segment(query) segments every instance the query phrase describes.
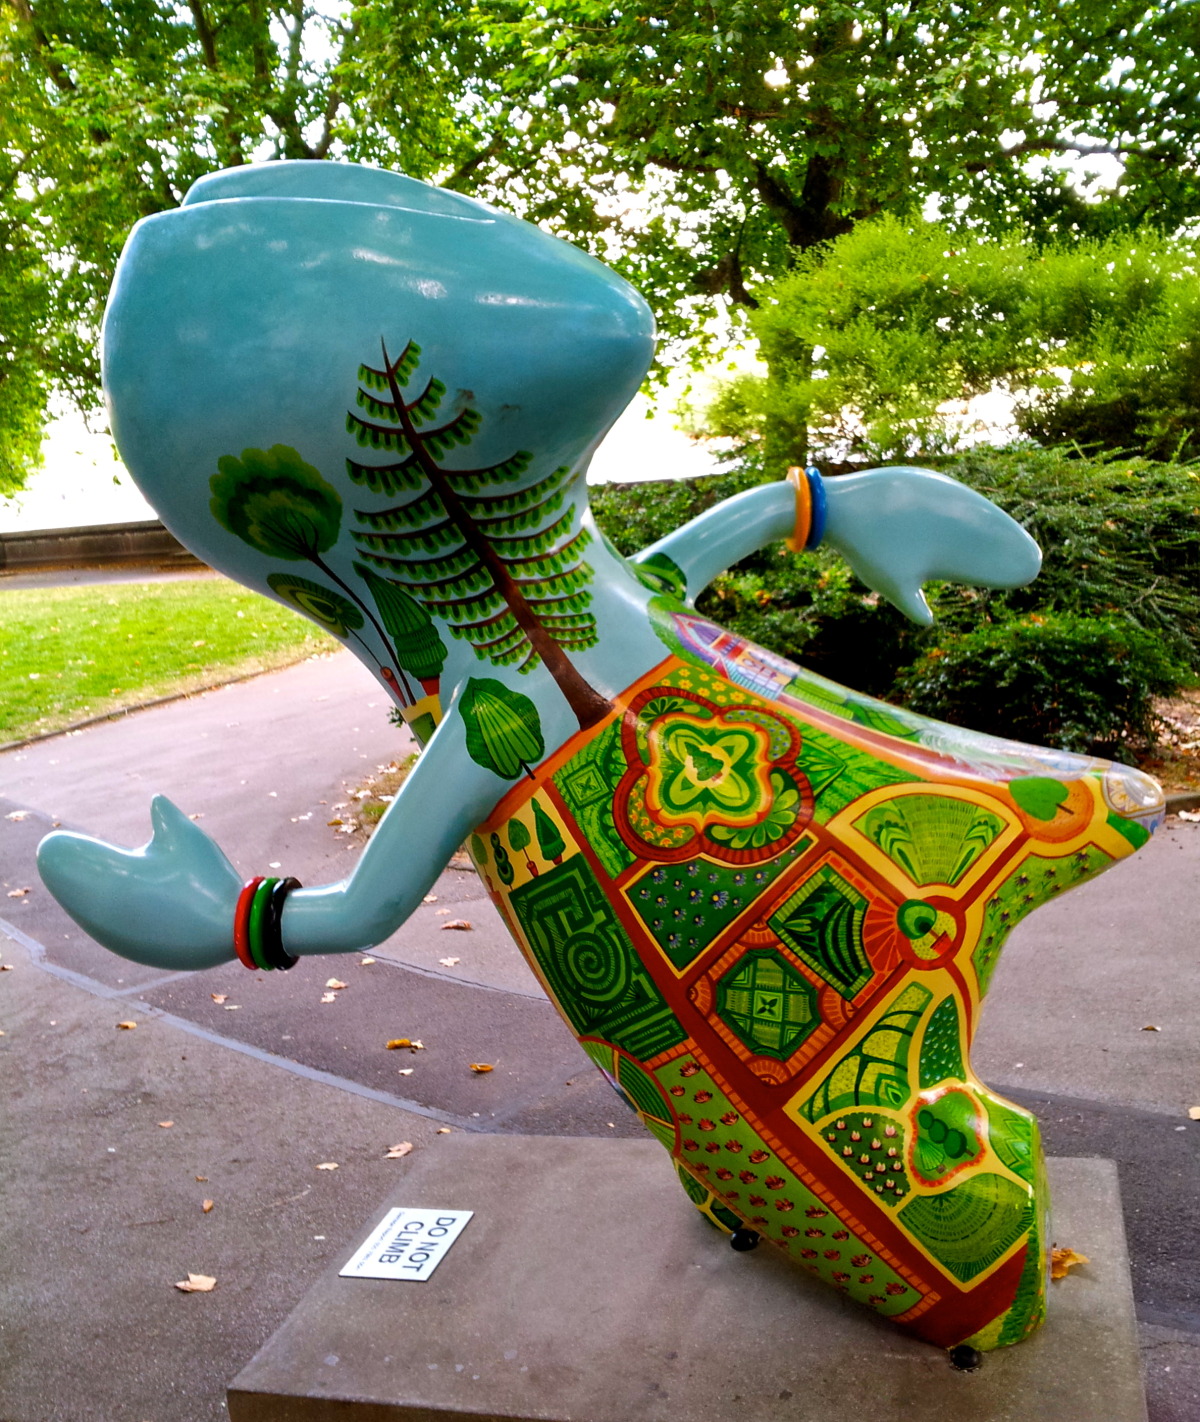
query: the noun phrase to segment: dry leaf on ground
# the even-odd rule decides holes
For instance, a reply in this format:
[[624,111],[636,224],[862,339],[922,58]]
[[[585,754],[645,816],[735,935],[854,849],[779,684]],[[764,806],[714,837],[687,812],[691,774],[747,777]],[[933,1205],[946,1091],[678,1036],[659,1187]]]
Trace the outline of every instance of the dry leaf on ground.
[[1065,1277],[1071,1269],[1090,1262],[1087,1256],[1068,1248],[1061,1248],[1056,1246],[1051,1249],[1051,1279],[1060,1280]]
[[359,962],[359,966],[366,966],[373,965],[376,961],[375,957],[365,956]]
[[404,1069],[399,1069],[398,1074],[406,1076],[413,1074],[413,1068],[406,1068]]
[[462,960],[458,957],[452,957],[454,956],[439,959],[439,963],[444,966],[452,967],[458,964]]
[[1187,821],[1200,821],[1200,810],[1194,811],[1181,810],[1177,812],[1179,819]]
[[160,1128],[171,1128],[174,1124],[173,1120],[165,1120],[157,1123]]
[[340,980],[335,977],[331,977],[325,984],[325,988],[331,990],[335,991],[343,989],[347,987],[346,983]]
[[455,919],[447,922],[441,926],[443,931],[450,930],[467,931],[471,931],[473,927],[470,921],[459,919]]
[[210,995],[212,1000],[219,1005],[224,1004],[228,998],[228,994],[220,993],[212,993]]
[[422,901],[424,903],[429,904],[438,902],[438,895],[425,895]]
[[1140,1030],[1145,1031],[1157,1032],[1161,1029],[1156,1025],[1148,1024]]
[[215,1277],[195,1274],[189,1272],[186,1281],[180,1281],[173,1284],[177,1289],[184,1292],[210,1292],[215,1288],[217,1281]]
[[121,1030],[134,1030],[138,1024],[136,1021],[121,1021],[116,1024],[117,1028]]
[[203,1213],[208,1213],[212,1211],[214,1207],[214,1201],[210,1199],[203,1200],[201,1208]]
[[0,972],[5,971],[13,971],[13,965],[9,964],[0,964]]
[[223,1005],[223,1010],[227,1010],[231,1011],[236,1010],[241,1010],[240,1005],[227,1003]]
[[419,1040],[403,1037],[389,1040],[386,1044],[386,1050],[407,1049],[413,1051],[424,1050],[423,1043]]
[[197,1183],[208,1183],[208,1177],[196,1176],[194,1178]]
[[325,1004],[336,1002],[336,993],[332,992],[325,992],[320,998],[320,1003]]
[[1200,1105],[1190,1107],[1187,1114],[1191,1120],[1200,1120]]
[[31,890],[28,886],[8,891],[7,897],[12,898],[21,898],[29,894]]
[[437,1129],[436,1134],[448,1134],[452,1133],[451,1128],[443,1127]]
[[470,1068],[474,1073],[482,1074],[494,1071],[494,1065],[483,1063],[469,1063]]
[[385,1155],[385,1159],[399,1159],[404,1157],[413,1151],[413,1144],[406,1141],[390,1146]]
[[17,822],[22,821],[27,818],[30,813],[28,810],[16,810],[5,815],[5,819]]
[[316,1167],[317,1170],[326,1171],[338,1170],[339,1166],[337,1162],[324,1162],[318,1164]]

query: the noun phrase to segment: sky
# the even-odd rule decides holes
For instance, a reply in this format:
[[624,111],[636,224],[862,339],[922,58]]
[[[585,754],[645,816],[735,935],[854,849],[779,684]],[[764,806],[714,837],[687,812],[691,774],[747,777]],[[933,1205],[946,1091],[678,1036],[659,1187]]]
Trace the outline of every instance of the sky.
[[[0,534],[155,519],[157,514],[143,498],[128,472],[115,458],[110,437],[89,432],[78,415],[65,415],[50,424],[44,446],[45,464],[20,495],[0,500]],[[589,483],[689,477],[717,472],[713,457],[674,427],[670,413],[660,412],[648,419],[654,408],[646,397],[638,395],[618,421],[592,460]]]

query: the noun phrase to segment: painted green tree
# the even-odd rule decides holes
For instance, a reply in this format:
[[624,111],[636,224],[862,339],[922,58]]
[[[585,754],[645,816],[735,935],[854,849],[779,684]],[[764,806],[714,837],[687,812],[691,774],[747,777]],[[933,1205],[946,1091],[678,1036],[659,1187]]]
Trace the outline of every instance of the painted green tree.
[[592,569],[582,557],[592,535],[574,527],[574,510],[566,496],[573,472],[564,466],[525,488],[519,482],[533,460],[524,450],[488,467],[444,468],[443,457],[470,444],[483,420],[469,405],[453,413],[442,410],[446,387],[436,377],[408,390],[419,366],[420,348],[410,340],[395,361],[383,346],[383,368],[359,366],[358,413],[348,412],[347,428],[359,445],[391,455],[388,463],[367,465],[348,458],[347,473],[357,485],[400,501],[382,510],[355,510],[360,526],[353,534],[360,556],[447,624],[452,636],[468,642],[481,660],[527,673],[541,664],[551,673],[583,729],[607,716],[612,705],[584,679],[567,654],[596,645],[596,621],[590,610]]

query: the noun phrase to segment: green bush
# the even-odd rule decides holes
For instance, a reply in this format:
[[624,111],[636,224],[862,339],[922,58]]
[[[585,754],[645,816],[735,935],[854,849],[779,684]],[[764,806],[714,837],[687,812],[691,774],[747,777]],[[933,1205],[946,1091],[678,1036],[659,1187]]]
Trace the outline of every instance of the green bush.
[[780,461],[802,462],[810,450],[838,449],[869,460],[937,456],[958,447],[962,434],[938,406],[1004,387],[1015,393],[1017,428],[1043,442],[1130,451],[1167,459],[1200,455],[1200,292],[1194,251],[1146,231],[1047,247],[1014,235],[997,242],[884,216],[798,258],[792,271],[756,294],[761,303],[750,319],[768,373],[731,381],[702,418],[705,430],[730,437],[778,477]]
[[1154,742],[1153,697],[1171,692],[1183,673],[1154,637],[1124,622],[1060,614],[1011,619],[964,634],[952,634],[916,660],[898,679],[896,688],[906,705],[918,712],[986,733],[1079,752],[1109,756]]
[[[910,669],[931,654],[935,663],[965,634],[1019,636],[1004,630],[1014,625],[1117,628],[1096,644],[1096,666],[1086,676],[1073,670],[1059,644],[1047,634],[1024,645],[1049,685],[1067,674],[1082,688],[1104,684],[1103,657],[1111,653],[1124,665],[1149,666],[1145,645],[1161,649],[1148,695],[1165,694],[1200,671],[1200,471],[1142,460],[1087,460],[1063,451],[1023,448],[977,452],[933,463],[988,496],[1026,526],[1044,549],[1041,576],[1027,588],[999,591],[933,583],[927,590],[936,621],[931,629],[918,628],[862,585],[828,549],[798,558],[780,545],[757,552],[715,580],[696,602],[700,613],[838,682],[896,702],[913,696]],[[598,520],[624,554],[634,553],[716,502],[756,482],[752,471],[674,484],[611,485],[595,489],[592,501]],[[1096,745],[1115,733],[1099,715],[1072,714],[1025,737],[1065,747],[1076,745],[1074,727],[1084,727]],[[994,726],[987,675],[975,687],[979,700],[962,702],[950,718],[975,728]],[[1122,739],[1149,734],[1148,704],[1135,714],[1115,681]],[[1019,735],[1006,708],[999,725]]]

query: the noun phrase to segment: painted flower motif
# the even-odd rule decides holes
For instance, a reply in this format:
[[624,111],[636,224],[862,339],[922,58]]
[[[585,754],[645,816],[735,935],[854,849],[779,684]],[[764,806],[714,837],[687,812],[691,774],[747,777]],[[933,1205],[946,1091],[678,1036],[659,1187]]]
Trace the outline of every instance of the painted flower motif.
[[802,809],[802,801],[799,789],[781,774],[773,771],[769,776],[772,796],[769,812],[758,824],[744,827],[717,825],[710,831],[712,838],[735,849],[757,849],[781,839],[791,829]]
[[674,711],[655,724],[649,740],[650,761],[645,803],[652,814],[663,825],[687,824],[698,830],[710,822],[751,826],[769,813],[772,797],[767,736],[759,726],[726,722],[719,714],[709,719]]

